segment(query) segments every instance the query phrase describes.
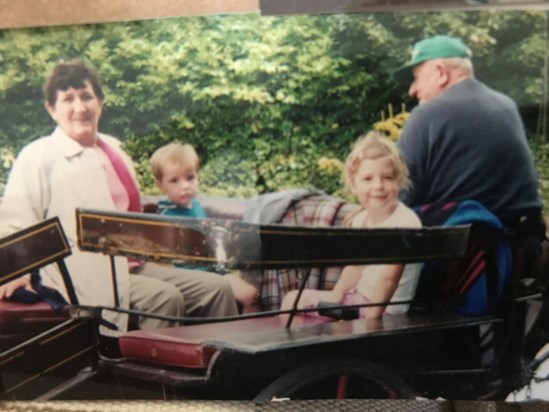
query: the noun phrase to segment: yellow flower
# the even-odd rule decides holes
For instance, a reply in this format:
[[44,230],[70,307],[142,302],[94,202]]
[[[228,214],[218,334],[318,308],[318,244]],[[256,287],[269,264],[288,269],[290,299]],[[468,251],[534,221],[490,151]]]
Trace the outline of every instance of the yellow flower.
[[389,117],[385,119],[385,114],[386,113],[382,112],[380,121],[374,123],[373,128],[375,130],[383,133],[393,140],[396,141],[399,137],[402,129],[405,123],[409,117],[409,112],[407,112],[404,105],[402,107],[402,112],[393,116],[392,104],[389,104]]
[[14,161],[15,161],[15,157],[14,152],[7,148],[2,148],[0,151],[0,157],[4,169],[11,169],[12,166]]
[[318,161],[318,166],[320,170],[330,173],[338,172],[342,172],[344,167],[344,164],[340,160],[335,158],[321,157]]

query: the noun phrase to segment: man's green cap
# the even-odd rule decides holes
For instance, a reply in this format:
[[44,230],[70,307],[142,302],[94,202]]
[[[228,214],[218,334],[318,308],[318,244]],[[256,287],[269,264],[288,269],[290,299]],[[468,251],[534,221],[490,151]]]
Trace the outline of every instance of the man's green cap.
[[410,60],[404,65],[397,69],[394,73],[394,77],[399,81],[404,82],[406,81],[411,82],[413,79],[411,69],[415,66],[426,61],[441,58],[451,58],[458,57],[471,59],[472,53],[470,49],[459,38],[442,35],[436,35],[436,36],[424,39],[416,43],[413,48]]

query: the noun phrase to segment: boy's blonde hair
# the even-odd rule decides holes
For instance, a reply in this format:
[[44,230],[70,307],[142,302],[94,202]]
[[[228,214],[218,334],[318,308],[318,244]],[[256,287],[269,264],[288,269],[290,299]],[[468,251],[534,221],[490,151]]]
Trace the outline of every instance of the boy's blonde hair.
[[362,161],[366,159],[378,159],[384,157],[388,157],[394,168],[399,189],[408,188],[410,184],[407,167],[403,158],[395,143],[390,139],[375,131],[371,131],[364,135],[358,138],[352,150],[346,160],[344,172],[346,187],[354,193],[354,184],[353,180],[359,168]]
[[150,159],[151,170],[156,180],[161,181],[162,179],[165,165],[169,163],[175,163],[183,166],[187,166],[191,167],[198,172],[199,168],[199,159],[195,150],[191,145],[174,142],[157,149],[153,154]]

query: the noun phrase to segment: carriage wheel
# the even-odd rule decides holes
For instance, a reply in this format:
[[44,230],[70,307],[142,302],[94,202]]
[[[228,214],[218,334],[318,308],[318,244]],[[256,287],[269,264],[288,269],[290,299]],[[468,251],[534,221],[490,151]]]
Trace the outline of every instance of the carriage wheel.
[[342,399],[346,398],[377,399],[406,399],[415,398],[412,390],[398,376],[388,369],[372,362],[361,359],[341,359],[334,358],[320,360],[302,365],[281,376],[265,388],[255,397],[254,401],[261,402],[282,398],[299,399]]

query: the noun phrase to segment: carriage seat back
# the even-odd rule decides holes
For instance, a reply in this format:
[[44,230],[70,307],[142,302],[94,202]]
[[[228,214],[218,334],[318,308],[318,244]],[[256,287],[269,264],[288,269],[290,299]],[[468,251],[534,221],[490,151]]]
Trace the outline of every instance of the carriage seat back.
[[[1,239],[0,240],[0,285],[32,272],[37,272],[40,268],[52,263],[57,263],[66,280],[70,295],[74,295],[74,290],[66,269],[63,259],[71,254],[69,245],[58,218],[53,218]],[[70,318],[68,308],[64,307],[55,309],[48,303],[46,295],[26,293],[32,297],[32,303],[24,303],[11,300],[0,301],[0,351],[22,342]]]

